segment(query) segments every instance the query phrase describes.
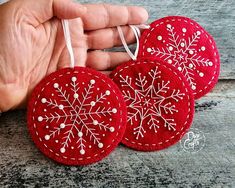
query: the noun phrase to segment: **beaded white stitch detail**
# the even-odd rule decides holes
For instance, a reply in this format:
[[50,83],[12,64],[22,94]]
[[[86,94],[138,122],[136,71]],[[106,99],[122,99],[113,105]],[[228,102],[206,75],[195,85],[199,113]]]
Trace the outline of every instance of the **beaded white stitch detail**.
[[[78,148],[82,156],[86,153],[86,145],[89,149],[93,146],[87,144],[88,140],[101,149],[105,146],[102,142],[102,137],[107,135],[103,133],[108,131],[108,132],[112,133],[116,131],[115,128],[110,126],[107,122],[101,121],[102,117],[107,117],[118,112],[117,108],[98,106],[108,99],[111,94],[109,90],[96,94],[93,100],[91,95],[95,92],[95,87],[96,81],[93,79],[86,83],[82,84],[83,90],[84,90],[81,94],[81,96],[79,96],[78,92],[80,88],[76,77],[71,77],[71,83],[64,88],[57,83],[53,83],[53,88],[58,95],[57,99],[43,97],[41,99],[41,103],[52,109],[55,109],[55,111],[49,114],[40,115],[36,118],[40,122],[50,123],[55,122],[56,126],[52,130],[48,130],[48,133],[43,137],[47,141],[53,139],[58,135],[64,135],[61,141],[56,140],[55,142],[61,146],[60,151],[62,154],[67,152],[67,148],[73,149]],[[76,139],[75,145],[72,146],[71,143],[72,139]],[[99,130],[103,131],[102,136],[96,131]],[[71,96],[67,90],[71,90],[73,93]],[[57,100],[59,96],[60,100]]]
[[[194,92],[197,88],[197,84],[194,77],[196,73],[200,77],[204,77],[204,73],[198,71],[197,68],[201,66],[212,67],[213,63],[208,59],[201,56],[199,52],[204,52],[207,48],[204,46],[198,48],[198,43],[201,39],[201,31],[197,31],[193,33],[191,37],[185,38],[185,32],[186,34],[188,29],[184,28],[180,31],[175,31],[175,27],[170,24],[166,24],[166,30],[168,34],[168,43],[165,43],[166,39],[162,38],[162,36],[157,36],[158,41],[160,39],[164,41],[166,47],[159,48],[147,47],[146,51],[152,55],[159,57],[169,63],[176,67],[179,71],[183,73],[189,83],[191,87]],[[183,36],[182,40],[180,36]]]

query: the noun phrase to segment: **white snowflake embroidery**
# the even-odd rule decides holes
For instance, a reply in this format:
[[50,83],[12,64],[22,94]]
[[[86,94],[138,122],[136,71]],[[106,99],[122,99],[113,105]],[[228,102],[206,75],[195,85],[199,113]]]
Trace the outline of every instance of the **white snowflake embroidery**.
[[[56,143],[61,144],[60,152],[65,153],[67,148],[75,149],[74,144],[71,147],[72,139],[76,141],[75,144],[79,150],[81,155],[85,154],[88,141],[95,145],[100,149],[104,147],[101,136],[105,136],[105,132],[109,131],[111,133],[115,132],[115,128],[110,126],[102,120],[101,121],[102,117],[111,117],[111,115],[117,113],[117,109],[109,107],[107,108],[101,105],[107,98],[112,93],[108,90],[100,94],[96,94],[96,97],[92,101],[92,94],[94,94],[95,86],[95,80],[90,80],[90,82],[79,97],[78,91],[80,90],[79,85],[76,77],[71,77],[71,84],[66,84],[66,89],[64,90],[58,83],[54,83],[53,87],[55,91],[60,99],[60,101],[54,99],[48,98],[42,98],[41,103],[45,104],[46,108],[57,109],[55,112],[48,114],[50,115],[39,116],[37,121],[42,122],[51,123],[53,122],[57,124],[56,127],[53,127],[44,138],[45,140],[49,140],[56,137],[56,135],[63,135],[62,141],[55,140]],[[70,93],[67,89],[72,90],[73,96],[68,93]],[[103,135],[98,134],[98,130],[102,131]],[[84,81],[81,85],[85,85]],[[89,149],[93,146],[89,145]],[[56,96],[53,93],[52,96]],[[61,103],[65,104],[67,105],[62,105]]]
[[[166,47],[158,48],[151,47],[147,48],[147,52],[160,58],[175,66],[180,71],[184,74],[192,89],[196,91],[197,85],[194,76],[197,73],[200,77],[204,77],[204,73],[197,70],[197,67],[202,66],[213,66],[213,63],[208,59],[202,57],[198,52],[202,52],[206,50],[206,46],[202,46],[200,49],[198,46],[198,42],[200,41],[201,37],[201,33],[202,32],[198,31],[192,34],[193,35],[185,39],[185,35],[187,31],[186,27],[182,29],[182,33],[178,33],[173,29],[175,29],[171,24],[167,24],[166,28],[169,38],[168,37],[169,42],[170,43],[166,44]],[[163,38],[162,36],[157,36],[157,40],[162,42],[164,43],[166,42]],[[182,34],[183,38],[180,38]]]
[[[174,103],[182,100],[185,94],[180,92],[180,90],[175,90],[175,89],[171,91],[169,85],[170,81],[161,80],[161,71],[158,71],[158,67],[149,71],[147,76],[143,76],[140,72],[138,76],[134,82],[131,77],[127,76],[125,78],[121,75],[120,75],[122,87],[127,88],[121,92],[123,92],[124,98],[128,106],[128,121],[131,125],[138,123],[139,126],[133,128],[133,132],[137,140],[141,137],[143,138],[147,130],[146,126],[156,134],[158,130],[162,121],[164,122],[164,127],[171,131],[176,131],[175,125],[176,126],[175,120],[172,118],[165,118],[170,116],[170,115],[178,112]],[[150,84],[147,80],[148,75],[151,79]],[[137,119],[141,119],[139,123]],[[137,87],[139,89],[134,89]]]

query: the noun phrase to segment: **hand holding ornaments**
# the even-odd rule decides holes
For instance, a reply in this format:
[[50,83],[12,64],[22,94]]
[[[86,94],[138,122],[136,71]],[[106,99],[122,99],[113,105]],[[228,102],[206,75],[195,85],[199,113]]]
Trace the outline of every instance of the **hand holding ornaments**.
[[[213,88],[218,79],[220,65],[218,52],[211,36],[200,26],[189,18],[179,17],[167,17],[154,22],[143,33],[137,46],[137,53],[131,56],[133,60],[123,64],[111,73],[112,80],[106,76],[87,68],[73,67],[73,55],[69,32],[67,23],[63,22],[66,43],[71,57],[71,68],[59,70],[46,78],[35,88],[28,106],[28,128],[37,147],[47,156],[58,162],[68,165],[84,165],[99,161],[110,153],[122,139],[122,143],[134,149],[145,151],[152,151],[166,148],[178,142],[189,129],[193,119],[194,111],[194,98],[202,97]],[[139,33],[137,28],[133,26],[136,37]],[[122,41],[124,41],[124,37],[120,34]],[[127,49],[125,42],[123,46]]]

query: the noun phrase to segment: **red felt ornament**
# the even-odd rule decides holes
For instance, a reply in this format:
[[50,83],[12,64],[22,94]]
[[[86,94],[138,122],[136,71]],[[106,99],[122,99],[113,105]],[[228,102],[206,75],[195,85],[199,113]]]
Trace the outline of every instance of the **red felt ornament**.
[[47,156],[56,161],[68,165],[87,165],[99,161],[105,157],[118,145],[122,138],[125,131],[127,114],[126,109],[125,102],[120,91],[110,78],[98,72],[88,68],[74,67],[75,63],[68,21],[62,19],[62,24],[64,32],[65,40],[70,57],[71,68],[62,69],[48,76],[39,83],[34,90],[28,104],[28,128],[33,140],[38,148]]
[[213,39],[199,24],[192,20],[188,18],[177,16],[170,16],[156,21],[151,24],[149,29],[145,30],[140,40],[140,49],[139,56],[142,57],[147,57],[147,56],[160,58],[166,62],[174,66],[178,71],[182,72],[186,79],[189,83],[196,99],[200,98],[209,92],[215,85],[217,83],[220,70],[220,60],[218,51],[215,43]]
[[127,127],[123,138],[122,143],[136,150],[149,151],[164,149],[178,142],[187,131],[189,129],[193,119],[194,111],[194,98],[192,92],[188,83],[182,74],[175,69],[175,68],[159,59],[153,58],[143,58],[135,61],[131,61],[120,66],[112,72],[111,77],[121,90],[127,105]]
[[106,156],[118,145],[122,138],[125,130],[126,120],[126,109],[125,102],[117,86],[106,76],[93,70],[87,68],[75,67],[60,70],[50,75],[40,82],[33,92],[28,107],[28,128],[33,140],[38,148],[47,156],[56,161],[68,165],[84,165],[99,161]]

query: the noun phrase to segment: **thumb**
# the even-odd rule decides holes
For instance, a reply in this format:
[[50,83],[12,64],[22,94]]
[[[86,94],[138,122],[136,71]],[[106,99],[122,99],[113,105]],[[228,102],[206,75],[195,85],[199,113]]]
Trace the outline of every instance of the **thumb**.
[[7,2],[15,8],[17,7],[18,10],[23,10],[22,12],[29,17],[30,17],[30,20],[34,26],[36,26],[45,22],[49,20],[53,17],[57,17],[61,19],[71,19],[81,17],[86,13],[87,9],[86,7],[78,3],[74,2],[71,0],[36,0],[38,1],[32,0],[15,0]]

